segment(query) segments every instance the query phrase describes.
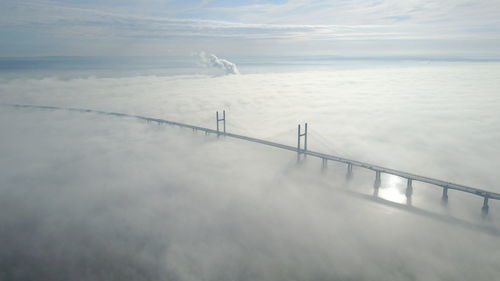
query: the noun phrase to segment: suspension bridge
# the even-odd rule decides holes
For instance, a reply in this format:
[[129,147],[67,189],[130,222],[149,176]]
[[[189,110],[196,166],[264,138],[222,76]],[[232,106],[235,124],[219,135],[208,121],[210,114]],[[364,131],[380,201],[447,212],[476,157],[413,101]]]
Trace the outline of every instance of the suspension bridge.
[[148,122],[177,126],[203,132],[206,134],[229,137],[270,146],[290,151],[297,153],[297,161],[306,156],[315,157],[322,160],[322,168],[326,169],[328,160],[345,164],[347,169],[346,177],[349,181],[353,176],[353,166],[370,170],[375,173],[374,186],[374,195],[378,196],[378,190],[381,185],[381,174],[387,174],[399,177],[407,181],[405,195],[407,200],[407,204],[411,205],[411,200],[413,192],[413,182],[420,182],[429,184],[442,189],[441,201],[445,204],[448,202],[448,190],[450,189],[482,197],[483,201],[481,208],[481,213],[483,217],[487,216],[489,209],[489,200],[500,200],[500,194],[482,189],[454,183],[385,167],[355,160],[314,151],[308,150],[307,146],[308,136],[308,126],[306,122],[304,126],[298,125],[297,130],[297,146],[291,146],[257,138],[226,132],[226,114],[223,110],[220,115],[217,110],[215,118],[216,124],[215,129],[208,128],[167,120],[136,115],[80,108],[70,108],[51,106],[32,105],[22,104],[2,104],[9,107],[54,110],[61,110],[92,113],[122,117],[134,118]]

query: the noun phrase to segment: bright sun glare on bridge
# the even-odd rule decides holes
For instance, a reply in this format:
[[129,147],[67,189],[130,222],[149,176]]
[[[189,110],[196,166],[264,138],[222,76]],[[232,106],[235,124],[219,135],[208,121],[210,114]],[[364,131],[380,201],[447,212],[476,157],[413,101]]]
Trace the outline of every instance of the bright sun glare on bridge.
[[406,185],[406,181],[399,177],[391,175],[386,175],[382,178],[382,182],[379,191],[378,196],[385,199],[398,203],[404,204],[406,201],[405,191]]

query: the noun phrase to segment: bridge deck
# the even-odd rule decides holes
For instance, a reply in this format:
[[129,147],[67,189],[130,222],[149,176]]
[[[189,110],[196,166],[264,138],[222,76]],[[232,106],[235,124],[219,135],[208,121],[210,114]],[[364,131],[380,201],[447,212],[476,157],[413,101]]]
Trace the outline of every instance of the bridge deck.
[[[500,200],[500,194],[493,192],[481,189],[453,183],[432,178],[418,175],[367,163],[332,155],[322,153],[308,150],[300,150],[300,152],[306,155],[352,165],[383,173],[389,174],[416,181],[422,182],[446,188],[473,194],[483,197],[493,199]],[[56,110],[65,110],[81,112],[88,112],[114,116],[135,118],[151,122],[156,122],[160,124],[168,124],[201,131],[212,134],[216,134],[271,146],[291,151],[298,152],[297,147],[282,144],[265,140],[236,134],[230,133],[226,133],[212,129],[161,119],[153,118],[142,116],[88,109],[76,108],[66,108],[51,106],[23,105],[18,104],[3,104],[9,106],[25,108],[32,108]]]

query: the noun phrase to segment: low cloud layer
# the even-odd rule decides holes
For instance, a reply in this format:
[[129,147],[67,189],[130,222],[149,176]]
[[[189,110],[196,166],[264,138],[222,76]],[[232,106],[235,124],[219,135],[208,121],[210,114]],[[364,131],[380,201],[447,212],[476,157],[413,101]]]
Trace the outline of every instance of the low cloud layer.
[[[497,262],[500,258],[499,237],[350,196],[349,191],[371,194],[374,174],[355,168],[353,183],[345,184],[345,166],[331,163],[325,173],[320,173],[321,161],[310,157],[297,166],[295,154],[255,144],[200,134],[187,130],[122,118],[80,113],[0,107],[0,226],[0,240],[4,242],[0,256],[0,279],[10,280],[336,280],[494,280],[499,273]],[[498,65],[470,63],[449,65],[268,74],[209,76],[202,75],[67,79],[50,78],[38,79],[2,79],[0,94],[2,103],[21,103],[90,108],[156,117],[214,128],[216,110],[226,109],[228,131],[294,145],[297,124],[307,121],[310,127],[309,148],[500,192],[495,164],[499,150],[498,95]],[[414,206],[484,225],[500,227],[498,202],[492,200],[490,219],[480,221],[481,198],[450,191],[449,207],[439,205],[440,189],[415,183]],[[383,176],[381,189],[394,201],[403,192],[405,183],[400,179]]]
[[296,167],[294,155],[255,145],[198,134],[186,130],[113,117],[56,111],[2,110],[1,128],[4,136],[1,141],[3,159],[1,169],[1,239],[6,242],[0,255],[0,271],[4,280],[72,279],[87,280],[258,280],[266,279],[281,280],[333,280],[356,279],[412,280],[447,279],[462,280],[494,278],[499,272],[495,260],[499,259],[498,238],[420,217],[354,198],[335,191],[342,179],[342,173],[323,178],[314,162]]
[[404,67],[367,68],[331,71],[312,71],[291,73],[236,75],[214,77],[202,75],[168,76],[143,76],[119,78],[94,78],[60,79],[53,77],[38,79],[4,79],[0,85],[3,102],[91,108],[102,110],[145,115],[210,127],[214,127],[214,111],[226,109],[228,130],[294,145],[296,125],[308,121],[311,132],[310,148],[322,151],[452,181],[499,191],[494,155],[499,151],[500,129],[498,114],[499,101],[497,93],[499,87],[497,63],[446,63],[434,65],[417,62]]

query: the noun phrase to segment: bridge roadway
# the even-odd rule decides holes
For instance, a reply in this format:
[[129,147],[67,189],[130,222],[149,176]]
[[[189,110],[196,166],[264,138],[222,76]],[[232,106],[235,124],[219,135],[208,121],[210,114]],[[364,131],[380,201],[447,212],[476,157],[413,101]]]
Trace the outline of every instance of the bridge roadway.
[[7,106],[22,108],[29,108],[55,110],[66,110],[71,111],[95,113],[114,116],[123,117],[135,118],[149,122],[155,122],[159,124],[167,124],[191,129],[204,132],[208,134],[214,134],[249,141],[300,153],[314,157],[325,159],[363,168],[382,173],[398,176],[409,180],[422,182],[446,188],[460,191],[477,195],[485,198],[485,200],[490,199],[500,200],[500,194],[493,192],[481,189],[453,183],[410,173],[354,160],[336,156],[313,151],[300,149],[300,151],[295,147],[265,140],[216,130],[168,120],[153,118],[143,116],[89,109],[75,108],[67,108],[51,106],[25,105],[23,104],[3,104]]

